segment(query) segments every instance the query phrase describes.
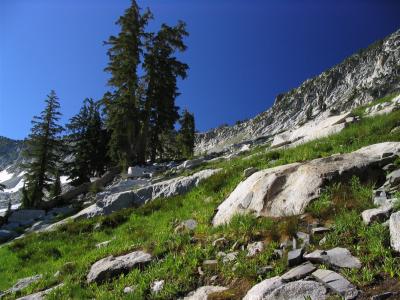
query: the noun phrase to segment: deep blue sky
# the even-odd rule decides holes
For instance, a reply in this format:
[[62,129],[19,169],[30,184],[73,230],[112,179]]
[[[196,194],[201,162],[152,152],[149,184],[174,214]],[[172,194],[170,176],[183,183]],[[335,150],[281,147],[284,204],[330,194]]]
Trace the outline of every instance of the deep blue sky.
[[[186,21],[191,36],[187,39],[188,51],[180,57],[191,66],[188,79],[180,83],[181,95],[178,100],[179,106],[187,108],[195,113],[198,130],[202,131],[226,123],[251,117],[271,106],[276,95],[297,86],[303,81],[320,73],[360,49],[400,28],[400,0],[351,0],[312,1],[290,0],[159,0],[145,1],[137,1],[141,7],[150,7],[156,17],[149,29],[157,29],[162,22],[173,24],[179,19]],[[0,0],[0,135],[21,139],[29,133],[31,118],[43,109],[43,102],[50,89],[55,89],[60,98],[64,122],[77,112],[85,97],[100,98],[107,89],[106,83],[108,76],[103,70],[107,63],[106,48],[103,43],[110,35],[118,33],[118,27],[114,24],[117,19],[130,4],[130,0]]]

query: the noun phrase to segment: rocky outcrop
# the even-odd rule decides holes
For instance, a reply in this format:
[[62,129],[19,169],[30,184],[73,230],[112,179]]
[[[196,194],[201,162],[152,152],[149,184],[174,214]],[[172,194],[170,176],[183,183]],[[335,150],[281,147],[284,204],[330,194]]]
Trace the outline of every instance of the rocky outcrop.
[[139,189],[135,191],[129,191],[113,194],[94,204],[88,207],[72,217],[73,219],[82,218],[90,218],[99,215],[107,215],[119,210],[126,208],[139,206],[149,201],[162,197],[168,197],[183,194],[199,184],[203,180],[219,172],[222,169],[206,169],[198,172],[190,176],[173,178],[173,179],[162,181]]
[[381,180],[384,175],[383,166],[393,161],[400,152],[400,143],[388,142],[365,147],[351,153],[322,158],[304,162],[285,165],[256,172],[238,185],[225,201],[220,204],[212,221],[215,226],[226,223],[236,214],[252,213],[257,216],[271,216],[276,217],[301,214],[309,203],[320,195],[320,189],[333,180],[345,180],[354,175],[371,180]]
[[87,276],[87,282],[91,283],[95,282],[100,283],[106,280],[108,280],[120,275],[127,273],[134,268],[139,268],[145,265],[151,261],[152,257],[151,255],[142,251],[137,251],[121,256],[116,257],[112,256],[109,256],[98,261],[92,265],[89,272]]
[[46,296],[55,290],[63,286],[64,284],[62,283],[57,285],[42,291],[32,294],[16,299],[19,300],[41,300],[46,298]]
[[266,138],[286,130],[294,129],[308,120],[312,119],[318,122],[325,119],[330,115],[348,111],[357,106],[365,104],[394,91],[400,91],[400,78],[399,74],[400,62],[400,29],[386,38],[351,56],[342,62],[312,79],[306,81],[297,88],[276,97],[274,104],[271,108],[252,119],[233,126],[224,126],[196,135],[196,153],[213,152],[225,149],[232,145],[259,138]]

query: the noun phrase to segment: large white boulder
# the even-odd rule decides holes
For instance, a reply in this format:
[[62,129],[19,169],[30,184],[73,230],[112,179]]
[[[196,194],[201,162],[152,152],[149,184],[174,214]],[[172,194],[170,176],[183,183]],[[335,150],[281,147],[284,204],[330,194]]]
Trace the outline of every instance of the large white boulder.
[[72,217],[73,219],[80,218],[88,218],[100,215],[107,215],[119,210],[126,208],[138,206],[157,198],[174,196],[182,194],[189,191],[192,188],[196,186],[203,180],[219,172],[222,169],[207,169],[198,172],[190,176],[183,177],[179,177],[159,182],[139,189],[134,191],[133,190],[109,195],[103,199],[81,211]]
[[255,173],[239,184],[226,200],[221,203],[213,220],[214,226],[226,223],[236,214],[252,213],[256,216],[269,216],[276,217],[301,214],[312,200],[319,197],[321,188],[334,179],[350,178],[352,175],[373,177],[382,175],[381,167],[392,159],[393,155],[387,157],[387,153],[400,154],[400,142],[386,142],[365,147],[351,153],[327,157],[299,163],[284,165],[260,171]]

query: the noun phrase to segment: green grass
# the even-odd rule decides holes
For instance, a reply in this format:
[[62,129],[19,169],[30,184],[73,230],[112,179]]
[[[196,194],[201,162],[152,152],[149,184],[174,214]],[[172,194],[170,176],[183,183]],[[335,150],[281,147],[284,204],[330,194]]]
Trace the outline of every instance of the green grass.
[[[185,195],[156,200],[140,208],[123,210],[107,217],[101,217],[66,224],[54,232],[29,235],[8,245],[0,246],[0,290],[6,290],[20,278],[43,273],[44,278],[11,298],[31,293],[64,282],[64,286],[50,294],[49,299],[145,299],[164,299],[179,298],[201,285],[210,284],[211,275],[219,275],[214,284],[232,287],[229,297],[239,298],[246,288],[263,279],[283,273],[287,268],[285,258],[281,259],[273,255],[273,250],[283,236],[290,236],[304,225],[295,217],[277,219],[257,218],[247,215],[235,217],[230,224],[215,228],[210,225],[215,209],[229,194],[243,178],[243,170],[249,167],[265,168],[352,151],[370,144],[386,141],[400,141],[400,136],[390,133],[391,129],[397,126],[400,119],[400,111],[388,115],[365,119],[350,126],[338,134],[285,150],[266,151],[266,147],[260,147],[229,161],[202,165],[191,172],[202,169],[220,167],[223,171],[211,177]],[[359,255],[367,266],[358,282],[365,284],[382,272],[388,276],[398,276],[398,259],[386,252],[388,232],[382,225],[363,226],[360,220],[359,211],[371,205],[366,199],[372,186],[363,186],[354,178],[351,185],[332,186],[320,199],[311,205],[310,212],[323,220],[330,220],[335,223],[335,230],[329,234],[327,246],[348,246],[354,254]],[[99,285],[86,283],[86,275],[94,262],[109,255],[120,255],[140,249],[150,252],[154,257],[152,263],[142,270],[135,270],[112,281]],[[214,259],[219,251],[229,252],[234,245],[239,252],[237,263],[224,265],[220,261],[215,270],[202,270],[206,273],[201,277],[197,271],[205,259]],[[267,242],[266,251],[253,258],[246,258],[246,252],[241,247],[259,239]],[[174,229],[178,223],[191,217],[198,222],[198,227],[192,232],[175,233]],[[165,279],[165,286],[162,292],[156,295],[149,292],[152,281]],[[228,241],[223,248],[212,247],[212,241],[223,236]],[[262,275],[257,274],[259,268],[267,265],[275,266],[273,271]],[[127,286],[135,286],[134,294],[124,295],[123,289]],[[107,247],[96,249],[95,244],[112,239]],[[350,272],[345,275],[355,280],[356,275]],[[344,204],[345,210],[339,210],[339,203]],[[52,276],[60,270],[60,277]]]

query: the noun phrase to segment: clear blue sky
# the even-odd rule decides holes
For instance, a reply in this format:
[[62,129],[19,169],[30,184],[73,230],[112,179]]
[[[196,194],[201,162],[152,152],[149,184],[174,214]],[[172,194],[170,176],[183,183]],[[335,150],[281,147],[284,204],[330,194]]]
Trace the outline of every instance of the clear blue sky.
[[[202,131],[226,123],[232,124],[236,121],[251,117],[271,106],[276,95],[297,86],[303,81],[318,74],[358,50],[400,28],[400,0],[317,0],[313,1],[287,0],[158,0],[145,1],[137,1],[141,7],[150,7],[156,17],[149,29],[157,29],[162,21],[173,24],[180,18],[187,23],[190,36],[187,40],[188,50],[181,58],[191,66],[188,79],[180,83],[181,95],[178,100],[178,105],[195,113],[198,129]],[[50,90],[55,89],[60,99],[64,122],[76,113],[85,97],[100,98],[107,89],[106,83],[108,76],[103,70],[107,63],[106,48],[103,43],[109,36],[118,32],[118,27],[114,24],[117,19],[130,4],[130,0],[0,0],[0,135],[21,139],[29,133],[31,117],[43,110],[43,101]]]

